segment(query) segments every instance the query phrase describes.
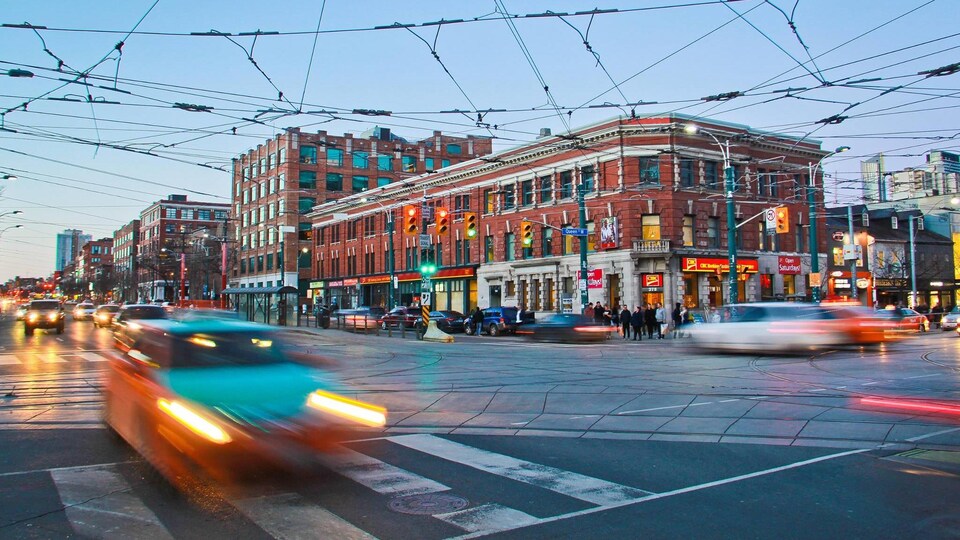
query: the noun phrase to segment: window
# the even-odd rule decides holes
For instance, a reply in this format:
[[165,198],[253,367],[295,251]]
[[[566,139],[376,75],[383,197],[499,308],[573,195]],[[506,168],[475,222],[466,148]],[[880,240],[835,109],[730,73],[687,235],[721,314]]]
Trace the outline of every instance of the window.
[[271,256],[266,258],[266,270],[269,271],[273,269],[274,267],[274,261],[275,257]]
[[757,196],[764,196],[768,191],[768,187],[769,177],[765,169],[757,169],[757,176],[758,181]]
[[691,215],[685,215],[683,218],[682,245],[685,247],[691,247],[695,245],[695,241],[694,237],[695,231],[695,216]]
[[704,164],[704,171],[705,185],[706,189],[716,190],[720,188],[718,181],[718,162],[706,161]]
[[181,219],[187,220],[191,220],[194,219],[194,210],[192,209],[185,209],[181,210]]
[[511,232],[507,232],[504,237],[505,243],[505,259],[503,260],[510,261],[515,260],[515,235]]
[[391,182],[391,178],[387,177],[378,177],[377,182],[377,187],[381,187],[389,185]]
[[316,199],[311,197],[301,197],[298,201],[298,210],[300,214],[304,214],[310,212],[316,204]]
[[467,211],[470,211],[471,207],[470,195],[459,195],[454,197],[454,211],[455,213]]
[[529,206],[533,205],[534,201],[534,184],[533,180],[526,180],[521,183],[521,202],[522,206]]
[[643,157],[639,159],[639,184],[660,184],[659,157]]
[[177,217],[177,210],[174,208],[166,208],[165,211],[165,218],[168,219],[176,219]]
[[763,251],[768,250],[767,246],[766,233],[766,228],[765,221],[761,219],[758,225],[759,236],[758,245],[758,250]]
[[470,264],[471,260],[470,241],[466,239],[462,243],[462,264]]
[[317,150],[315,146],[300,146],[300,162],[307,164],[315,164],[317,161]]
[[381,154],[377,156],[377,169],[381,171],[392,171],[393,168],[392,163],[392,158],[388,155]]
[[554,229],[550,228],[544,227],[541,232],[542,253],[541,254],[542,257],[549,257],[553,255],[553,245],[552,238]]
[[694,159],[690,158],[685,158],[680,160],[680,179],[681,187],[686,188],[694,187],[695,183],[694,166]]
[[226,220],[228,217],[227,212],[224,210],[215,210],[214,213],[214,218],[217,220]]
[[503,210],[509,210],[515,208],[515,186],[512,184],[502,188],[503,196]]
[[898,229],[898,218],[896,215],[892,215],[894,216],[891,216],[891,229],[896,230]]
[[462,151],[461,150],[461,146],[458,144],[447,144],[446,149],[448,154],[455,155],[460,155]]
[[495,256],[494,237],[490,235],[484,237],[484,262],[486,263],[493,262]]
[[369,177],[365,176],[352,176],[352,192],[361,192],[367,190],[369,187]]
[[451,163],[449,159],[442,159],[441,162],[441,166],[442,168],[446,168],[450,166]]
[[552,177],[548,175],[540,177],[539,181],[540,181],[539,187],[540,191],[540,203],[546,203],[551,201],[553,196],[553,188]]
[[586,166],[581,169],[581,180],[585,194],[588,194],[593,191],[594,187],[595,173],[593,166]]
[[770,197],[775,198],[779,197],[779,175],[776,173],[770,173],[769,184],[769,193]]
[[299,176],[299,181],[298,185],[299,189],[316,189],[316,171],[300,171]]
[[353,240],[357,238],[357,234],[359,219],[355,219],[347,223],[347,227],[346,238],[349,240]]
[[436,170],[434,168],[434,158],[425,158],[425,169],[428,171]]
[[326,182],[326,191],[343,191],[343,175],[339,173],[327,173]]
[[718,217],[707,217],[707,227],[708,247],[713,248],[720,248],[720,221]]
[[367,169],[369,165],[368,153],[364,152],[354,151],[352,155],[352,163],[354,168]]
[[326,148],[326,161],[328,166],[341,167],[343,166],[343,151],[339,149],[335,148]]
[[268,156],[268,168],[271,169],[275,168],[276,164],[276,154],[272,153],[271,152]]
[[483,212],[486,214],[491,214],[494,212],[495,204],[494,194],[492,189],[487,189],[483,191],[483,197],[484,203]]
[[276,207],[275,203],[270,203],[268,206],[268,219],[274,219],[276,216]]
[[572,171],[564,171],[560,173],[560,198],[564,199],[573,197],[573,180]]
[[286,149],[281,147],[278,151],[278,164],[282,165],[286,160]]
[[402,171],[411,173],[416,171],[416,156],[404,155],[401,158],[401,163]]
[[259,163],[259,174],[264,174],[267,172],[266,159],[267,158],[260,158]]
[[641,218],[641,231],[643,240],[660,240],[661,236],[660,215],[643,215]]
[[211,219],[211,214],[210,210],[202,209],[198,211],[198,219],[208,221]]

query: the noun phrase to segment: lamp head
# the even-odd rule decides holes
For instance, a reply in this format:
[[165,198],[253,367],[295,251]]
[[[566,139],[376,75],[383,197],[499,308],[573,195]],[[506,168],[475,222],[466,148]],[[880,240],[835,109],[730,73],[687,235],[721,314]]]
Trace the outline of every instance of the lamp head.
[[688,134],[695,134],[699,132],[699,127],[695,124],[686,124],[683,129]]
[[841,146],[837,148],[836,148],[834,152],[832,153],[836,154],[845,152],[850,150],[852,148],[849,146]]

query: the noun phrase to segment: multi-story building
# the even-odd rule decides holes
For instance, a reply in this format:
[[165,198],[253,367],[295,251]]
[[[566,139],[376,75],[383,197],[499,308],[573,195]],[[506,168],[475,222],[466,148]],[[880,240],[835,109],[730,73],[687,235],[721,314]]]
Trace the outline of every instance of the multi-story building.
[[[139,250],[136,266],[139,273],[138,284],[138,297],[141,301],[154,300],[176,301],[181,299],[180,290],[184,291],[183,297],[199,298],[203,295],[201,283],[191,284],[184,280],[187,266],[192,264],[201,251],[195,243],[206,232],[222,237],[228,225],[230,204],[224,203],[189,201],[186,195],[170,195],[166,199],[155,202],[141,212],[139,222]],[[219,258],[213,260],[203,257],[195,260],[207,264],[217,263],[217,267],[206,271],[207,275],[220,275]],[[213,280],[216,287],[214,295],[219,296],[219,280]]]
[[55,270],[62,271],[73,261],[75,261],[82,246],[92,240],[92,236],[88,234],[83,234],[82,230],[68,229],[57,234]]
[[77,258],[76,269],[78,281],[87,285],[90,295],[97,300],[105,300],[111,296],[113,288],[113,238],[103,238],[96,240],[91,240],[83,245]]
[[383,128],[376,127],[355,137],[352,133],[336,137],[325,132],[307,133],[292,127],[233,161],[232,203],[236,220],[231,232],[239,247],[238,261],[229,285],[237,288],[289,286],[299,287],[301,297],[306,297],[311,273],[311,223],[306,216],[316,204],[393,185],[400,181],[492,152],[491,140],[487,138],[448,136],[436,131],[431,137],[417,141],[408,141]]
[[137,262],[140,228],[140,219],[135,219],[114,232],[113,239],[114,247],[113,252],[115,288],[115,300],[125,302],[136,302],[139,298],[137,287],[138,279]]
[[[823,194],[819,177],[812,185],[809,175],[826,155],[816,141],[751,130],[745,126],[672,114],[648,118],[612,119],[454,166],[402,183],[392,184],[318,205],[309,216],[314,222],[314,294],[342,308],[359,304],[385,305],[391,296],[398,305],[419,302],[423,284],[429,284],[433,307],[467,312],[475,306],[522,305],[533,311],[578,311],[583,308],[580,291],[585,287],[589,301],[608,305],[681,302],[694,307],[810,295],[810,201],[822,206]],[[426,215],[445,207],[454,218],[446,232],[426,219],[417,226],[402,221],[401,211],[406,204]],[[738,282],[736,299],[729,296],[728,196],[733,210]],[[764,210],[776,207],[785,210],[789,226],[781,235],[768,228]],[[440,267],[428,283],[417,270],[424,253]],[[580,236],[585,233],[588,275],[580,277]],[[724,187],[728,157],[736,188],[728,194]],[[816,220],[818,253],[824,253],[823,220]],[[402,232],[408,226],[421,229],[415,235]],[[695,121],[701,124],[695,134],[689,129]]]
[[888,195],[886,185],[886,179],[884,171],[884,160],[882,154],[866,160],[860,162],[863,195],[862,200],[869,202],[885,202]]

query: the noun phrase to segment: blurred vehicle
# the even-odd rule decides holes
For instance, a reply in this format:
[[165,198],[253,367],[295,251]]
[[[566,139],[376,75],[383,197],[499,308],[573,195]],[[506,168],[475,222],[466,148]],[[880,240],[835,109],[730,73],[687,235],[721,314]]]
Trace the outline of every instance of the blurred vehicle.
[[65,312],[70,312],[72,315],[72,313],[75,308],[77,304],[77,302],[71,301],[67,301],[63,303],[63,308]]
[[[487,335],[497,336],[503,333],[516,333],[517,328],[523,324],[531,324],[535,322],[535,314],[529,311],[525,311],[522,316],[522,321],[518,321],[518,316],[519,308],[515,307],[494,307],[485,309],[483,311],[484,318],[481,327],[481,332],[486,331]],[[465,332],[469,335],[477,331],[469,323],[465,328]]]
[[62,334],[64,330],[64,313],[58,300],[35,300],[30,302],[24,318],[24,331],[26,336],[32,336],[36,328],[49,329],[56,329],[57,334]]
[[413,328],[422,318],[421,312],[420,308],[398,306],[389,312],[383,315],[380,319],[380,325],[382,329],[386,329],[392,327],[398,328],[402,326],[406,328]]
[[327,451],[361,427],[383,428],[386,421],[386,409],[344,397],[337,392],[341,385],[330,372],[291,361],[286,353],[289,348],[277,328],[246,322],[208,319],[191,321],[159,320],[145,321],[132,347],[124,354],[111,359],[104,389],[104,421],[144,457],[150,464],[176,486],[180,477],[190,477],[197,465],[216,475],[232,476],[263,471],[264,465],[291,468],[312,464],[317,451]]
[[96,308],[93,318],[95,326],[103,328],[112,326],[114,316],[119,311],[120,307],[119,305],[111,304],[104,304]]
[[187,309],[178,311],[176,318],[180,320],[214,319],[231,320],[242,320],[238,312],[232,310],[220,309]]
[[685,325],[684,330],[690,333],[693,345],[702,349],[738,352],[797,352],[841,346],[851,343],[851,338],[843,324],[838,324],[836,315],[818,305],[794,303],[757,303],[753,304],[736,304],[718,308],[720,322]]
[[858,304],[852,305],[825,304],[820,306],[835,316],[840,329],[846,332],[850,339],[850,344],[867,345],[881,343],[896,338],[898,334],[896,323],[875,310]]
[[876,311],[880,314],[895,322],[897,330],[901,332],[925,332],[929,330],[929,321],[927,317],[910,308],[895,307]]
[[19,305],[16,310],[15,315],[17,321],[24,320],[26,315],[29,305],[28,303],[24,303]]
[[960,324],[960,306],[955,306],[953,309],[946,313],[944,313],[940,322],[940,326],[942,330],[956,330]]
[[340,325],[349,328],[377,328],[380,324],[380,320],[386,313],[385,309],[381,307],[376,307],[362,306],[358,308],[338,310],[333,314],[338,320]]
[[438,329],[446,333],[461,333],[465,332],[465,315],[459,312],[450,310],[440,310],[436,311],[431,311],[429,315],[430,319],[436,321]]
[[96,307],[91,303],[85,302],[76,305],[72,314],[74,321],[85,320],[92,320],[96,310]]
[[524,335],[535,341],[576,342],[597,342],[607,340],[611,332],[617,332],[617,327],[597,323],[593,318],[580,314],[550,313],[533,323],[521,325],[515,332],[519,335]]
[[141,321],[152,320],[168,319],[169,315],[162,306],[154,304],[131,304],[122,306],[114,318],[114,345],[122,351],[128,350],[136,339],[142,327]]

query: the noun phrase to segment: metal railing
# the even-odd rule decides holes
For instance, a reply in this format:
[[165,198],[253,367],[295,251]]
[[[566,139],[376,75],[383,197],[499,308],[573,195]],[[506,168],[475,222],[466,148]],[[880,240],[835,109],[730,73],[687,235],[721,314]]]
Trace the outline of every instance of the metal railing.
[[670,249],[670,244],[669,240],[634,240],[632,249],[634,252],[647,253],[669,253]]

